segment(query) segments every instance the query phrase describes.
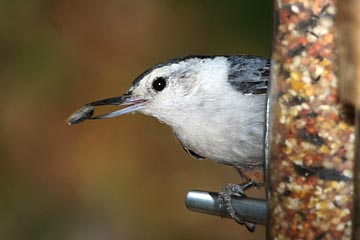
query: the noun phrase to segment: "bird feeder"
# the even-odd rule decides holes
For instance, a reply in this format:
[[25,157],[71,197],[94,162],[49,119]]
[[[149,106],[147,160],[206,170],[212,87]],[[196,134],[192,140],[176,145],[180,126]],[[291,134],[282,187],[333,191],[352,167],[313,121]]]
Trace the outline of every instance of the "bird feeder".
[[267,174],[268,188],[269,213],[267,234],[269,239],[350,239],[352,230],[354,143],[355,139],[353,119],[350,112],[339,100],[339,80],[337,76],[338,64],[338,52],[336,34],[335,19],[337,10],[336,2],[332,0],[324,1],[298,1],[276,0],[274,9],[275,13],[273,50],[272,57],[272,76],[270,93],[268,155],[267,161],[268,170]]

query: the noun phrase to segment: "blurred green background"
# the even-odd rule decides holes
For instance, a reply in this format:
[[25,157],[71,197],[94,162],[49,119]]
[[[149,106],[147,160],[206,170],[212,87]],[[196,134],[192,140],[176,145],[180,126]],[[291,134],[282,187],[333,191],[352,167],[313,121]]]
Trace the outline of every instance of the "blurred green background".
[[[238,175],[232,168],[205,161],[195,161],[187,155],[176,141],[170,129],[151,118],[138,115],[129,115],[118,118],[100,121],[90,121],[69,128],[63,121],[83,104],[94,100],[118,95],[124,92],[135,77],[147,68],[163,60],[190,54],[230,54],[245,53],[269,57],[271,49],[272,15],[272,1],[244,1],[234,0],[222,1],[200,0],[185,1],[165,0],[108,0],[104,1],[86,0],[1,0],[0,5],[0,104],[1,108],[0,127],[0,239],[162,239],[264,239],[264,227],[258,225],[257,232],[250,234],[242,227],[229,220],[188,211],[184,204],[184,196],[190,189],[216,190],[230,182],[240,182]],[[263,190],[251,190],[248,195],[263,196]]]

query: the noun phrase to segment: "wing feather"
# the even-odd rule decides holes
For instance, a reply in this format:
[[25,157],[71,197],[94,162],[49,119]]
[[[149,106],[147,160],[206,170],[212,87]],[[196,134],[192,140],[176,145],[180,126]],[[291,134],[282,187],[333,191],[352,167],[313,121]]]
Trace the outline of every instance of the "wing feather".
[[268,82],[269,82],[271,65],[270,60],[265,58],[253,56],[245,55],[237,55],[228,57],[228,60],[230,64],[228,81],[236,90],[241,92],[245,94],[266,94],[267,90]]

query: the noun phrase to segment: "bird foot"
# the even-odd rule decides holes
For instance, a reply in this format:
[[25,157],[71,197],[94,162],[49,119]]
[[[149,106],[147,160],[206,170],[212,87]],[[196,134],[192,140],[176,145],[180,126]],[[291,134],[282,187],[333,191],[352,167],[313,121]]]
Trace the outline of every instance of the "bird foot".
[[250,181],[242,184],[235,184],[231,183],[221,189],[220,189],[218,198],[221,204],[224,204],[228,213],[237,223],[245,225],[247,229],[251,232],[255,231],[256,224],[249,222],[248,222],[240,217],[236,212],[232,205],[231,200],[232,196],[245,197],[246,197],[245,190],[253,186],[255,182],[251,181]]

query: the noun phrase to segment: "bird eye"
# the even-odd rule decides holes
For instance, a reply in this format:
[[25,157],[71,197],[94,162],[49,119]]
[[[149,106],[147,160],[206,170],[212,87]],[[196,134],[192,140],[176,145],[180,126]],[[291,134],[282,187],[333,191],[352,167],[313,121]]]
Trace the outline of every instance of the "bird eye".
[[161,91],[165,88],[167,83],[166,84],[166,79],[163,77],[159,77],[155,79],[152,84],[153,89],[157,91]]

